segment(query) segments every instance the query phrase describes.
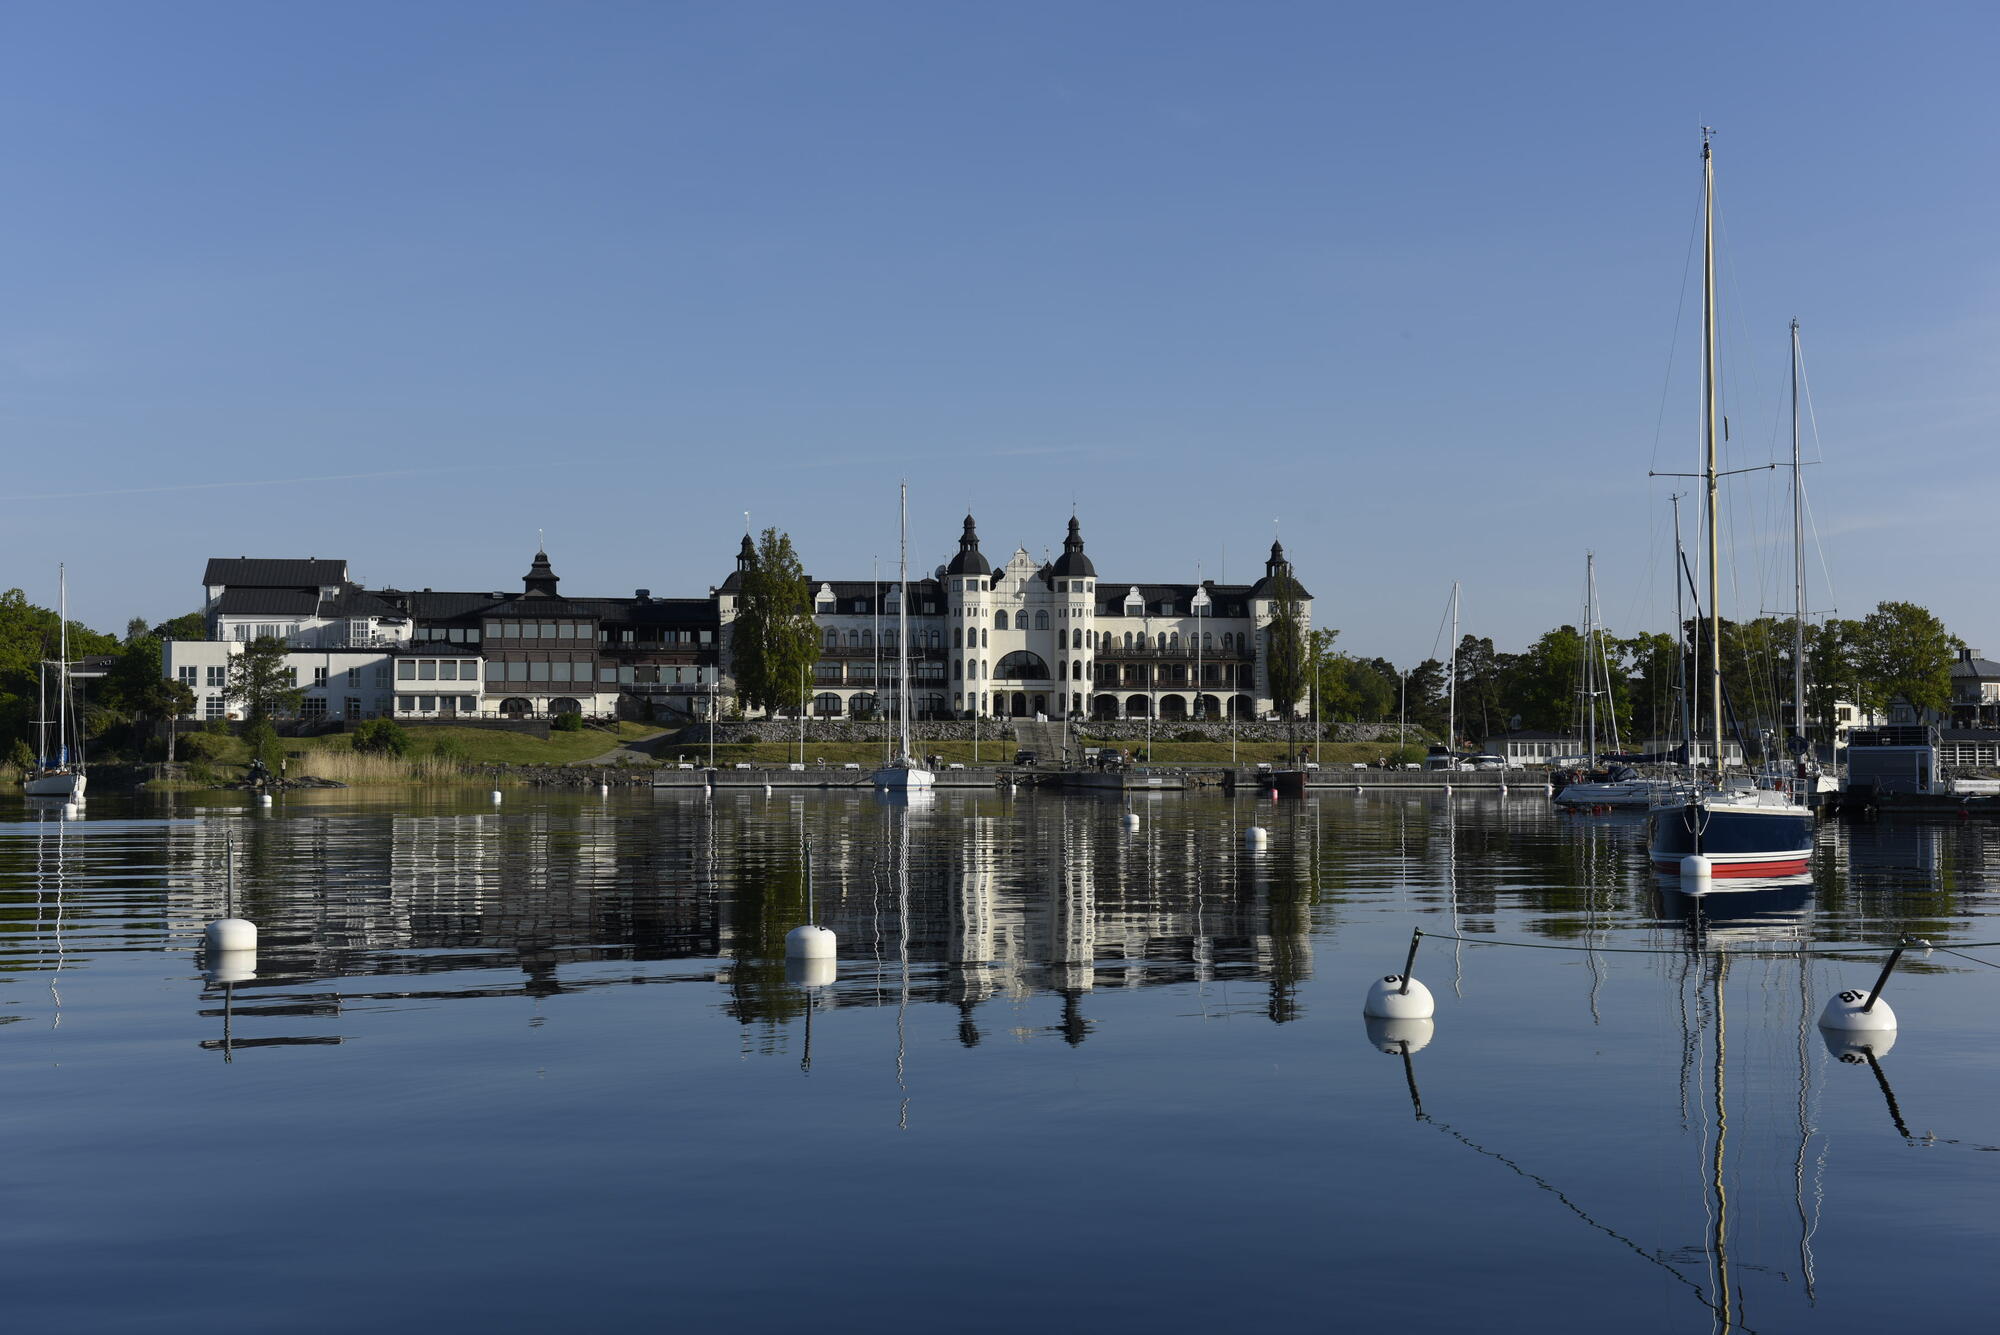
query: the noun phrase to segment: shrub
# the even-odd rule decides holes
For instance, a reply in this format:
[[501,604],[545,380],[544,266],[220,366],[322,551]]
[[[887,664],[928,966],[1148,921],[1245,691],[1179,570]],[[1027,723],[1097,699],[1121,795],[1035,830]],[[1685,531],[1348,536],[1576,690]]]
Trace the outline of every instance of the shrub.
[[351,747],[357,753],[370,753],[401,757],[410,753],[412,743],[408,732],[392,719],[378,718],[368,720],[359,725],[352,734]]
[[200,731],[207,734],[227,736],[231,734],[231,728],[228,720],[221,717],[216,717],[205,720]]
[[585,726],[581,713],[566,713],[558,716],[552,725],[552,731],[573,732],[583,731]]
[[470,754],[469,750],[463,742],[455,738],[441,737],[434,741],[431,750],[431,755],[434,759],[456,765],[462,764],[469,760]]
[[1185,743],[1204,742],[1211,740],[1206,734],[1197,729],[1185,729],[1176,733],[1172,740]]
[[189,761],[196,763],[220,760],[231,750],[231,739],[204,730],[200,732],[183,735],[178,744],[179,753]]
[[1420,763],[1425,760],[1427,753],[1424,748],[1413,746],[1405,746],[1391,753],[1389,759],[1391,764],[1398,765],[1409,763]]
[[253,758],[262,761],[272,772],[279,770],[284,760],[284,752],[274,728],[269,721],[260,719],[245,731],[243,739]]

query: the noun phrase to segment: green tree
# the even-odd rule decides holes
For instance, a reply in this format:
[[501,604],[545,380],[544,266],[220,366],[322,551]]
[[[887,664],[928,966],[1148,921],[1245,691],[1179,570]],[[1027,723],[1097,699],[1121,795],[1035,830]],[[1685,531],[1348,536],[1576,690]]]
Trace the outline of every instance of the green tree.
[[[164,677],[162,642],[148,632],[130,638],[108,671],[98,694],[101,708],[117,718],[142,723],[170,722],[191,713],[197,700],[195,694],[184,682]],[[168,760],[174,759],[175,729],[168,727]]]
[[738,697],[748,706],[771,712],[803,709],[810,687],[811,669],[819,657],[820,637],[813,615],[810,587],[789,536],[771,528],[764,531],[757,553],[741,583],[736,616],[731,635],[731,650]]
[[207,626],[204,614],[198,610],[171,619],[156,627],[153,633],[163,640],[188,641],[205,641],[207,637]]
[[1303,611],[1303,591],[1292,574],[1288,562],[1278,566],[1272,582],[1270,619],[1265,630],[1265,659],[1273,704],[1289,725],[1293,722],[1297,706],[1306,692],[1308,677],[1307,642]]
[[305,693],[296,686],[294,671],[284,663],[287,650],[283,640],[266,636],[252,640],[230,661],[225,698],[244,707],[246,720],[254,724],[272,715],[296,711]]
[[1907,703],[1919,719],[1948,716],[1951,699],[1950,670],[1958,643],[1934,614],[1914,603],[1884,600],[1859,625],[1853,649],[1853,662],[1866,705],[1882,710],[1898,699]]
[[244,734],[244,741],[253,760],[261,760],[274,777],[279,771],[285,758],[281,743],[274,728],[268,718],[260,717],[250,724]]
[[[37,704],[41,663],[56,657],[59,651],[61,623],[56,611],[29,602],[23,591],[17,588],[0,593],[0,745],[30,738]],[[69,624],[70,658],[113,652],[118,641],[73,621]]]
[[1572,626],[1564,625],[1543,634],[1532,646],[1512,659],[1502,685],[1502,694],[1510,715],[1519,715],[1525,728],[1565,732],[1571,730],[1575,718],[1582,678],[1583,636]]

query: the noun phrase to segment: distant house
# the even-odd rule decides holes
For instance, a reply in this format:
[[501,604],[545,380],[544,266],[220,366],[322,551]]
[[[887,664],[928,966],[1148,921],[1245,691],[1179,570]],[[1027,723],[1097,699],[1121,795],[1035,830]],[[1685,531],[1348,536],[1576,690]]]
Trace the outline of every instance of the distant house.
[[1498,756],[1512,766],[1548,765],[1557,758],[1580,755],[1585,744],[1572,734],[1545,730],[1521,729],[1495,735],[1486,739],[1480,748],[1483,753]]

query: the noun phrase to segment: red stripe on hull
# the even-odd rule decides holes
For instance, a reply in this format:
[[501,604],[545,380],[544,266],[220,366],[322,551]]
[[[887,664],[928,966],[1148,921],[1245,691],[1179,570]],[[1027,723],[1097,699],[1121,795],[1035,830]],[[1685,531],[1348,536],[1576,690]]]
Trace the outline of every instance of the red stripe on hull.
[[[1795,860],[1750,862],[1732,862],[1711,858],[1711,878],[1744,877],[1768,877],[1792,875],[1807,871],[1810,857],[1803,855]],[[1656,870],[1678,874],[1681,868],[1677,861],[1654,861]]]

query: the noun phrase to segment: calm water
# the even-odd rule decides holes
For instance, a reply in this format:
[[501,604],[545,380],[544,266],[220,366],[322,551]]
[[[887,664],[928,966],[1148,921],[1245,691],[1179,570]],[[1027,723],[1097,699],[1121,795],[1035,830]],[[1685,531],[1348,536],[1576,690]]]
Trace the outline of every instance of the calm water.
[[[641,792],[610,797],[308,794],[260,815],[233,798],[96,799],[79,823],[0,804],[1,1280],[17,1330],[554,1330],[644,1323],[763,1329],[1198,1330],[1393,1324],[1399,1329],[1577,1331],[1989,1329],[2000,1220],[2000,970],[1940,952],[1908,958],[1887,990],[1903,1028],[1880,1063],[1831,1053],[1810,1023],[1829,994],[1873,979],[1880,957],[1808,958],[1727,952],[1878,946],[1908,931],[1942,946],[1999,940],[2000,827],[1979,821],[1826,826],[1811,888],[1709,897],[1697,911],[1646,870],[1640,821],[1554,815],[1540,796],[1332,795],[1299,804],[1156,797],[1132,834],[1110,801],[948,794],[916,810],[857,796],[692,797]],[[1413,928],[1452,932],[1476,943],[1427,942],[1415,970],[1439,997],[1435,1034],[1369,1034],[1359,1008],[1371,979],[1399,969]],[[787,977],[781,942],[805,916],[807,838],[820,914],[842,942],[836,980],[811,988]],[[237,911],[262,927],[253,979],[204,975],[201,924],[223,914],[231,847]],[[1266,851],[1245,853],[1238,834],[1253,819],[1272,829]]]

